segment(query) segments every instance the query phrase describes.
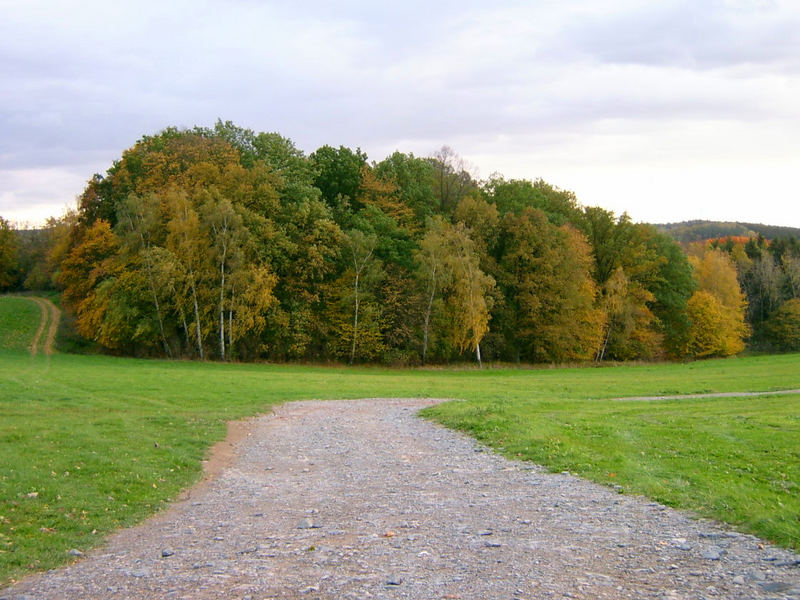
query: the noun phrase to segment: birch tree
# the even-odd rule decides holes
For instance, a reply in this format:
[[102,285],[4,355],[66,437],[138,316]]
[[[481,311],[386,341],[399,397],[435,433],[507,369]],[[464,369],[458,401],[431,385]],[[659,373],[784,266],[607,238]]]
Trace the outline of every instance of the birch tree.
[[489,329],[489,325],[491,302],[489,293],[495,286],[494,279],[481,271],[473,243],[464,227],[458,224],[449,231],[447,266],[450,270],[452,279],[448,301],[452,310],[455,328],[453,332],[454,340],[460,351],[470,350],[475,352],[478,364],[482,369],[482,360],[480,343]]
[[[229,282],[231,272],[241,268],[244,261],[243,249],[246,233],[243,227],[241,218],[236,212],[228,199],[219,197],[214,192],[207,192],[202,208],[203,224],[207,231],[212,250],[210,258],[214,263],[217,274],[217,295],[218,299],[217,312],[219,349],[220,360],[226,360],[226,309],[228,296],[232,296],[235,290],[225,287]],[[229,321],[232,320],[232,310],[228,310]],[[228,336],[232,341],[232,334]]]
[[374,252],[378,244],[377,236],[373,234],[367,234],[354,228],[345,235],[345,251],[353,273],[353,324],[351,348],[349,358],[349,365],[354,364],[359,337],[359,321],[361,282],[362,276],[370,262],[374,257]]
[[428,351],[430,327],[435,301],[450,284],[452,276],[447,264],[448,251],[447,246],[448,240],[447,229],[453,227],[439,216],[429,221],[427,232],[420,243],[420,248],[415,254],[415,261],[417,265],[417,275],[424,287],[425,306],[424,310],[423,325],[422,366],[426,364]]
[[167,247],[180,265],[184,277],[181,283],[184,289],[188,294],[193,310],[195,343],[198,357],[202,360],[205,356],[203,341],[203,328],[201,322],[201,313],[198,286],[202,272],[203,252],[203,239],[199,216],[184,191],[172,189],[166,196],[166,201],[171,217],[168,223]]

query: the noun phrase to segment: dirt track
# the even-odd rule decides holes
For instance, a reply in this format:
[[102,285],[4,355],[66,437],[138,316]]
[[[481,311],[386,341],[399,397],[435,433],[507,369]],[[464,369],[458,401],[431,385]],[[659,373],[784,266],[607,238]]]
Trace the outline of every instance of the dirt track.
[[[41,313],[40,323],[35,334],[30,346],[31,355],[36,355],[41,350],[44,354],[49,355],[53,354],[53,349],[55,337],[57,333],[61,315],[60,310],[48,299],[38,297],[26,296],[24,297],[33,301],[40,307]],[[45,337],[45,328],[47,332]]]
[[511,462],[477,446],[471,439],[417,418],[415,412],[433,400],[374,400],[289,403],[238,428],[214,467],[220,475],[189,491],[185,498],[140,526],[115,534],[107,545],[72,566],[33,577],[0,594],[0,599],[155,598],[308,598],[531,599],[536,598],[639,599],[800,598],[800,556],[640,498],[625,496],[566,474],[550,474],[535,466]]

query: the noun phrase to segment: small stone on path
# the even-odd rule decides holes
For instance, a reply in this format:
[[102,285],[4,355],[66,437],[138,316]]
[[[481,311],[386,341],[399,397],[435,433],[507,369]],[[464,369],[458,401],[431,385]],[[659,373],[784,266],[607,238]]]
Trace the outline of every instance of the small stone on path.
[[707,549],[702,553],[702,557],[708,560],[716,561],[720,559],[725,552],[723,549],[716,547],[712,547]]

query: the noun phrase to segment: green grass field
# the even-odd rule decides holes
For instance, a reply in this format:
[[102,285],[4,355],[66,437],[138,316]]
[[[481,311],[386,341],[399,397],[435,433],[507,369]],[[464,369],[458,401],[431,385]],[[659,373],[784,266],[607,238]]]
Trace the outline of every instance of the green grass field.
[[28,351],[35,333],[39,324],[41,310],[36,303],[28,299],[20,297],[0,297],[0,351],[23,352]]
[[[71,548],[85,550],[100,543],[111,530],[137,522],[158,509],[201,475],[201,460],[210,445],[225,436],[225,421],[262,413],[278,402],[307,398],[435,397],[464,399],[427,410],[427,416],[466,431],[513,457],[535,460],[554,470],[566,470],[730,522],[795,549],[800,541],[800,396],[643,402],[609,400],[620,396],[708,392],[737,392],[800,388],[800,355],[766,356],[677,364],[574,369],[407,370],[173,362],[70,355],[30,356],[20,350],[24,345],[0,351],[0,584],[66,562]],[[0,298],[0,311],[15,312],[8,298]],[[0,340],[26,335],[0,329]]]

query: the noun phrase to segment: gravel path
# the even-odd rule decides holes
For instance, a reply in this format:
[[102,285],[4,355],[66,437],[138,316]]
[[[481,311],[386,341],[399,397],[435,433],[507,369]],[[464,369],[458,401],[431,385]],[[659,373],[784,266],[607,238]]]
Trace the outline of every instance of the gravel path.
[[549,474],[535,466],[510,462],[479,447],[472,440],[414,417],[416,410],[432,401],[374,399],[357,401],[292,403],[277,408],[274,414],[253,420],[228,469],[146,523],[114,535],[107,545],[69,567],[29,578],[0,594],[0,598],[191,598],[314,599],[417,598],[421,599],[606,598],[800,598],[800,556],[761,543],[755,537],[737,534],[646,500],[616,494],[612,490],[563,474]]

